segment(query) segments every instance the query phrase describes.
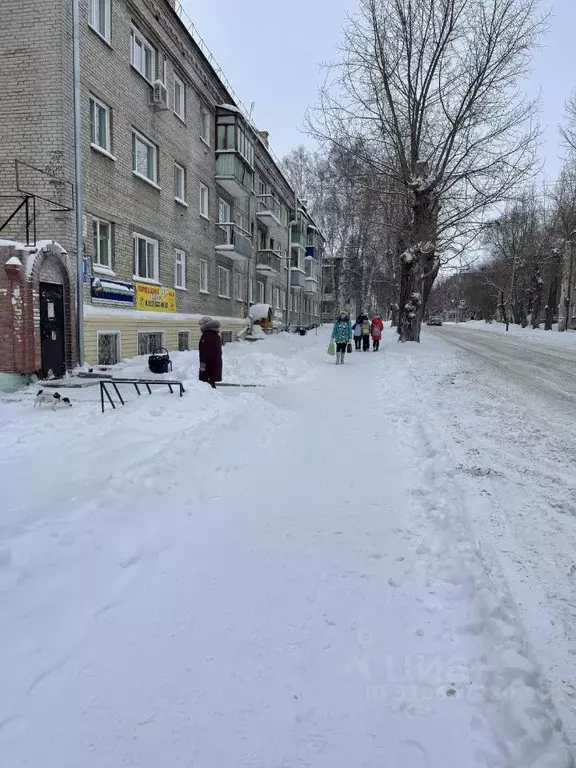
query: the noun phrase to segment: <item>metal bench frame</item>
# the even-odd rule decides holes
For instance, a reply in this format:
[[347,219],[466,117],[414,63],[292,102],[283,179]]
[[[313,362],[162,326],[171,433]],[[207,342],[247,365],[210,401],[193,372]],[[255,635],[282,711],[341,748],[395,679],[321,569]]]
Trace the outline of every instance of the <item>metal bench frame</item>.
[[104,380],[100,380],[100,393],[102,414],[105,410],[105,394],[113,409],[116,409],[116,405],[112,396],[109,387],[113,388],[121,404],[126,405],[117,384],[129,384],[133,385],[138,395],[141,396],[140,386],[146,387],[149,394],[152,394],[151,386],[163,385],[168,387],[171,394],[177,386],[181,398],[185,391],[182,381],[170,380],[118,378]]

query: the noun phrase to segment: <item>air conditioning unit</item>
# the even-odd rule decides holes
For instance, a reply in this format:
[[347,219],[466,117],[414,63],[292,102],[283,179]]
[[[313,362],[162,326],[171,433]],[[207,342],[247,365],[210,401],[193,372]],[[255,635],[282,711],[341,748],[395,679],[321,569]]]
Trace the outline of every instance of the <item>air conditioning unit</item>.
[[153,90],[152,101],[158,108],[163,109],[168,109],[168,91],[164,83],[160,80],[156,80],[153,86]]

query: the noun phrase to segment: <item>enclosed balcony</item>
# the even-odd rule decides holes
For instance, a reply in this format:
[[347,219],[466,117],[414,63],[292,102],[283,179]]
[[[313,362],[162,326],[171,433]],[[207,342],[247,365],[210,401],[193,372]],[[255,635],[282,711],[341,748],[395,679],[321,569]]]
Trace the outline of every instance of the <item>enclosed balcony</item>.
[[305,273],[301,270],[297,268],[291,267],[290,283],[291,287],[300,289],[304,289],[306,286],[306,277]]
[[256,259],[256,270],[259,274],[268,275],[277,275],[281,273],[284,253],[280,251],[276,251],[268,249],[258,251]]
[[215,250],[231,259],[238,261],[243,261],[251,256],[252,250],[252,245],[250,235],[234,223],[220,223],[216,225],[216,235]]
[[308,245],[306,248],[306,252],[305,255],[306,259],[318,260],[317,259],[317,250],[315,246]]
[[318,282],[316,278],[306,276],[305,279],[304,292],[307,294],[318,294]]
[[233,197],[243,197],[250,194],[253,184],[254,148],[254,140],[253,131],[237,108],[232,105],[222,105],[217,108],[216,123],[216,168],[215,177],[217,182]]
[[258,195],[257,202],[257,209],[256,214],[258,219],[270,229],[279,229],[284,227],[282,209],[280,202],[271,194]]

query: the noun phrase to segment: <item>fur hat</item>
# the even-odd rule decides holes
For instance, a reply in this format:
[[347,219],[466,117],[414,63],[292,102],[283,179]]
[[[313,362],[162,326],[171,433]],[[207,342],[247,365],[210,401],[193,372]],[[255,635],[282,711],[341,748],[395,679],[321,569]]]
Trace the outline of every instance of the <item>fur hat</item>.
[[202,333],[208,330],[212,330],[219,331],[221,325],[220,321],[209,316],[204,316],[199,322]]

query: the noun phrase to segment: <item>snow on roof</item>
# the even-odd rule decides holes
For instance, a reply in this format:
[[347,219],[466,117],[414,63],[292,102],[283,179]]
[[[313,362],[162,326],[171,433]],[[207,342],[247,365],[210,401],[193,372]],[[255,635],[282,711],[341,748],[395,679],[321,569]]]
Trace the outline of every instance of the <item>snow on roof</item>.
[[259,303],[261,304],[255,304],[251,306],[249,312],[249,316],[254,320],[260,320],[267,319],[270,315],[272,308],[270,304]]
[[227,104],[221,104],[220,107],[229,111],[231,111],[236,112],[240,114],[240,109],[238,109],[235,105]]
[[12,256],[6,263],[6,265],[10,266],[14,266],[21,267],[22,263],[20,259],[16,256]]

